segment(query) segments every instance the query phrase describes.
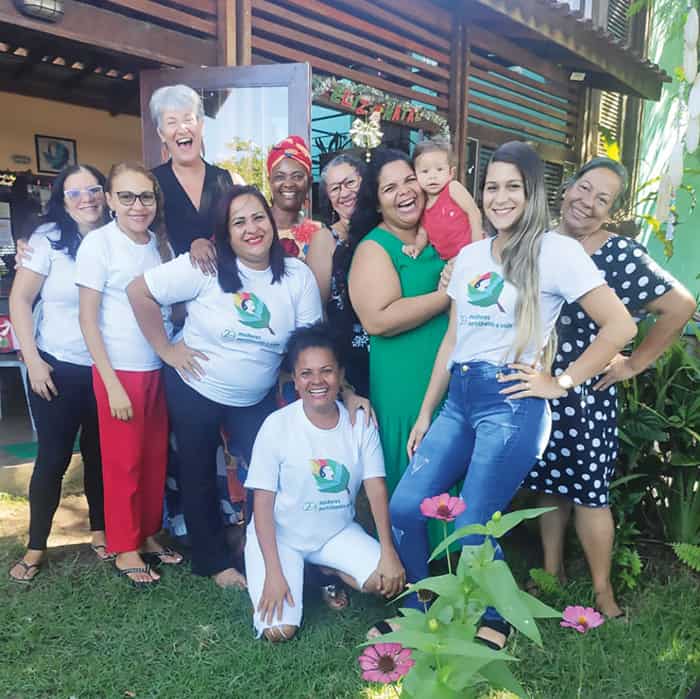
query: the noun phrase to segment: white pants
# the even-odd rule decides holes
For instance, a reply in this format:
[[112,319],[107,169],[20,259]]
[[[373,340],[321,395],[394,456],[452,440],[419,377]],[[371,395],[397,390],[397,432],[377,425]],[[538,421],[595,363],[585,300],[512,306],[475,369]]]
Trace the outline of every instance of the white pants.
[[266,628],[287,625],[299,627],[301,623],[303,607],[303,574],[305,561],[318,565],[335,569],[353,577],[361,589],[378,566],[380,558],[380,544],[357,523],[353,522],[325,543],[318,551],[308,552],[299,551],[277,540],[278,553],[283,573],[289,587],[294,603],[293,607],[284,601],[282,619],[277,619],[277,610],[271,624],[260,617],[257,607],[261,597],[265,580],[265,564],[256,534],[253,521],[247,528],[245,552],[246,575],[249,593],[254,607],[254,624],[258,639]]

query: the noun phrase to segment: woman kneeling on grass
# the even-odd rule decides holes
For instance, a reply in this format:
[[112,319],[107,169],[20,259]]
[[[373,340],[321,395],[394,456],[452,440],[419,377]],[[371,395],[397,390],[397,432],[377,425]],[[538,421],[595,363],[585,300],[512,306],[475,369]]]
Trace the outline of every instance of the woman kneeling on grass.
[[[334,569],[346,583],[355,589],[391,597],[403,590],[405,579],[404,571],[392,542],[382,450],[376,426],[359,419],[352,425],[347,411],[337,399],[343,376],[336,345],[326,324],[318,323],[310,327],[297,329],[289,339],[288,360],[300,399],[269,416],[264,423],[255,442],[246,487],[254,490],[254,515],[248,528],[245,558],[249,589],[255,610],[254,623],[257,633],[272,641],[290,640],[301,624],[304,561]],[[378,532],[379,542],[365,532],[354,519],[354,504],[361,482],[364,486]]]

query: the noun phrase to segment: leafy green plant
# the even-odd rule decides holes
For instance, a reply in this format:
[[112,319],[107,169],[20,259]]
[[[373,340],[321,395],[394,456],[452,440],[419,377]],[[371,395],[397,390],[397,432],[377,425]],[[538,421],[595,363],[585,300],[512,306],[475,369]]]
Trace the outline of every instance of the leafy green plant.
[[[516,511],[503,515],[497,511],[486,525],[471,525],[461,528],[445,538],[433,551],[431,561],[446,552],[452,544],[469,535],[485,535],[484,543],[474,546],[463,546],[455,572],[426,578],[410,586],[406,594],[427,590],[438,597],[424,613],[414,609],[401,609],[402,616],[394,620],[400,625],[400,630],[381,636],[380,644],[398,644],[412,650],[412,665],[403,679],[401,696],[406,699],[460,699],[478,696],[478,691],[486,686],[502,688],[524,698],[525,693],[507,665],[516,658],[503,651],[493,651],[474,639],[486,607],[494,607],[516,629],[541,647],[542,641],[535,618],[560,618],[561,613],[520,589],[505,561],[495,559],[494,539],[499,539],[524,520],[537,517],[553,508],[540,508]],[[436,513],[438,519],[449,519]],[[375,645],[376,640],[363,645]]]
[[684,543],[675,543],[671,545],[674,552],[679,559],[693,570],[700,573],[700,545],[695,545]]
[[533,568],[529,570],[530,578],[541,592],[550,596],[560,594],[563,590],[561,583],[558,578],[554,575],[541,568]]
[[[657,361],[654,368],[624,383],[620,395],[620,411],[619,430],[622,452],[620,461],[624,475],[635,475],[634,488],[643,489],[642,508],[648,523],[664,540],[700,545],[700,365],[692,339],[680,338]],[[696,337],[700,340],[700,333],[696,330]],[[639,334],[644,337],[645,328]]]
[[645,478],[640,474],[633,474],[619,478],[611,484],[610,495],[611,505],[615,511],[616,529],[613,557],[612,577],[615,589],[619,591],[635,589],[642,572],[642,562],[637,550],[636,542],[640,534],[636,517],[637,510],[646,493],[645,485],[636,485]]

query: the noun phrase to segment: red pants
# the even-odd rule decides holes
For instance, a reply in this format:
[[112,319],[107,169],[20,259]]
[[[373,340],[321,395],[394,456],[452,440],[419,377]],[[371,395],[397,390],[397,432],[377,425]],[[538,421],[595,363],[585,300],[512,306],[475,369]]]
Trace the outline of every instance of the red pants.
[[105,386],[95,367],[93,367],[93,384],[97,403],[104,486],[106,545],[110,552],[138,551],[147,537],[156,534],[162,527],[162,509],[167,459],[168,421],[164,390],[160,370],[143,372],[115,370],[115,372],[132,403],[133,417],[128,422],[112,418]]

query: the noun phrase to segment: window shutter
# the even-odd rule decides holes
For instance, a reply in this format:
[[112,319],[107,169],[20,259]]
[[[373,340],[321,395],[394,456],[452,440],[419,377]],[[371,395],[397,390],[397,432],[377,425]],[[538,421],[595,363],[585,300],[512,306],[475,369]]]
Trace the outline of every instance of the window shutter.
[[630,27],[630,20],[628,16],[628,12],[631,4],[631,0],[608,0],[608,10],[607,31],[618,39],[626,43],[629,39]]

